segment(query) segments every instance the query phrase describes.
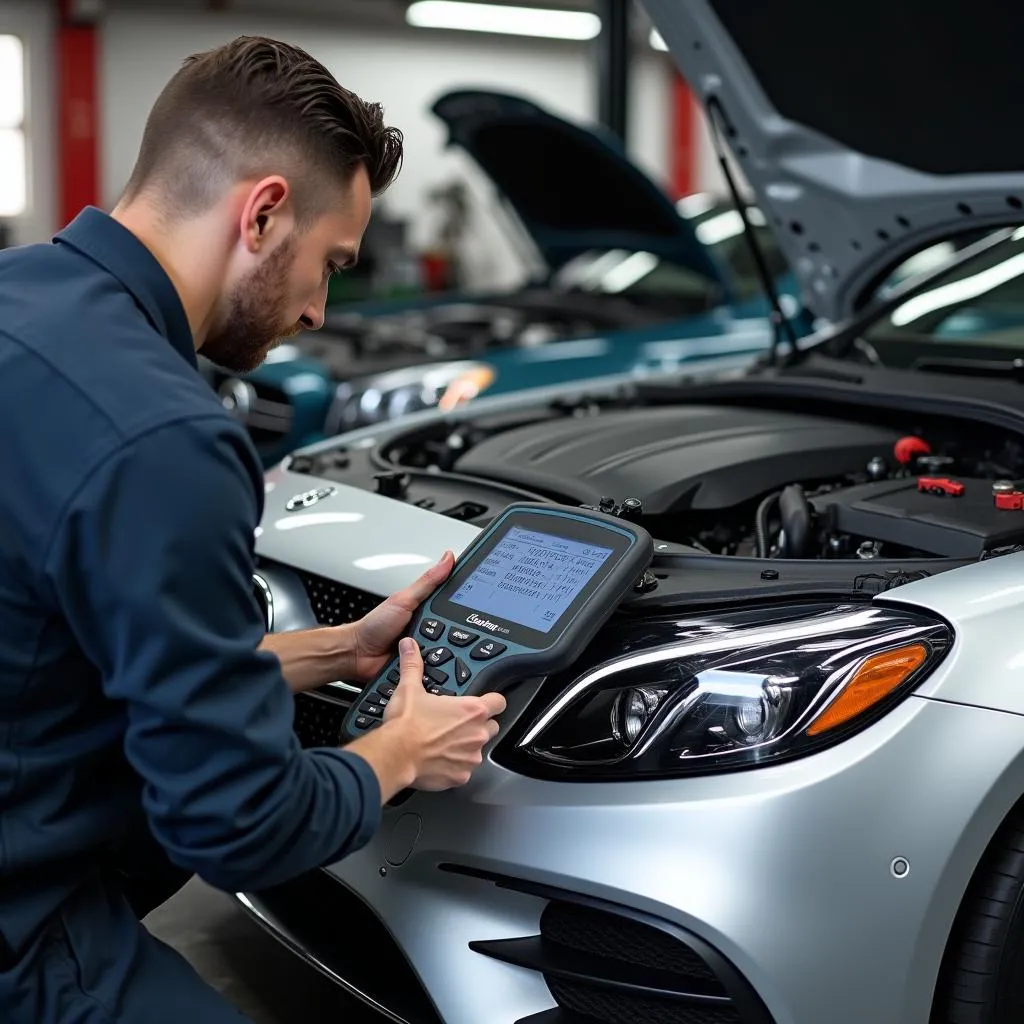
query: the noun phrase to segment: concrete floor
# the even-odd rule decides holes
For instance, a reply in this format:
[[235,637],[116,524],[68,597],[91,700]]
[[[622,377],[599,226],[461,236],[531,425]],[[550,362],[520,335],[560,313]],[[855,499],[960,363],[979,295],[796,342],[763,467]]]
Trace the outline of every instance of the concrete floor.
[[147,917],[145,923],[152,933],[178,950],[195,968],[203,978],[257,1024],[380,1024],[381,1018],[370,1014],[318,972],[286,951],[247,916],[226,894],[220,893],[194,878],[174,897]]

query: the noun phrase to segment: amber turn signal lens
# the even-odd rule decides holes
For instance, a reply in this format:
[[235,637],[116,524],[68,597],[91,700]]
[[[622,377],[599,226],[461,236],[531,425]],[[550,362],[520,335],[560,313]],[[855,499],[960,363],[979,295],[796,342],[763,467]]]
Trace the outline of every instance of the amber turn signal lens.
[[928,652],[923,644],[914,644],[871,656],[864,661],[844,688],[823,713],[807,730],[807,735],[815,736],[846,723],[870,708],[890,694],[925,662]]
[[448,386],[439,401],[438,406],[441,411],[448,412],[463,404],[472,400],[489,387],[495,379],[495,373],[490,367],[478,366],[459,374]]

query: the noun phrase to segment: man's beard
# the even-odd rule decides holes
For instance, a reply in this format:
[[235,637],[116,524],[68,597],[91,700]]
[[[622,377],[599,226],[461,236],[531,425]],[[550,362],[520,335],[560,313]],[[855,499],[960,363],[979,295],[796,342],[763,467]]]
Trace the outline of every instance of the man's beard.
[[202,355],[218,366],[237,373],[250,372],[262,364],[270,350],[282,341],[296,335],[302,328],[302,323],[282,324],[272,316],[284,306],[287,300],[288,279],[294,250],[293,240],[289,237],[266,260],[235,288],[228,305],[229,313],[226,322],[208,335],[201,349]]

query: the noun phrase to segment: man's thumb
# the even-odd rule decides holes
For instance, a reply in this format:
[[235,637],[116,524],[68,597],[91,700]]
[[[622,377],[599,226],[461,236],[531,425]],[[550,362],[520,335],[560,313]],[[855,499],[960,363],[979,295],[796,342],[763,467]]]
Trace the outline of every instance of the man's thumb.
[[410,637],[403,637],[399,643],[399,658],[400,686],[414,683],[422,688],[423,664],[418,645],[415,640]]

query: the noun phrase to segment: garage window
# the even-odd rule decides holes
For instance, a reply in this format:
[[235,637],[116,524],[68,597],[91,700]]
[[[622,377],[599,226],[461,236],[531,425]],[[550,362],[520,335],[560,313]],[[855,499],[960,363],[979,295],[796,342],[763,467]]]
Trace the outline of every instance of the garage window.
[[0,217],[11,217],[23,214],[27,206],[27,152],[24,121],[25,105],[24,55],[22,41],[14,35],[0,35]]

